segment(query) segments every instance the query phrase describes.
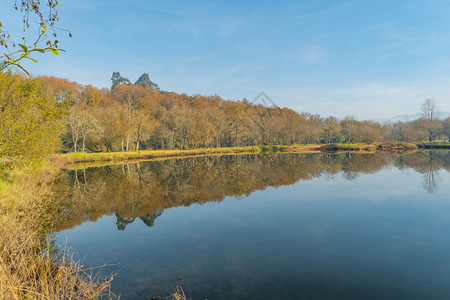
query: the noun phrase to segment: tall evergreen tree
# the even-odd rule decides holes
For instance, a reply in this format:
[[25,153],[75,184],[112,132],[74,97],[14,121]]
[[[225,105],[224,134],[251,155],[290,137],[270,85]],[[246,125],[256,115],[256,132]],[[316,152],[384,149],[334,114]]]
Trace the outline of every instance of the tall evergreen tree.
[[150,74],[145,73],[140,76],[140,77],[135,83],[135,85],[139,85],[145,87],[149,87],[151,88],[159,91],[160,89],[158,85],[150,80],[149,75]]
[[130,85],[131,84],[130,80],[121,76],[120,72],[113,72],[111,80],[112,80],[112,84],[111,89],[114,89],[117,85],[122,84]]

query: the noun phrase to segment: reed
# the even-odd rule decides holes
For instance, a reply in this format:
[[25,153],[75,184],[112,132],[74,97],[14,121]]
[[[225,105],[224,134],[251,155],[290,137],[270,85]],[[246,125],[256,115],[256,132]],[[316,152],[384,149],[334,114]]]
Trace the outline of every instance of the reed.
[[98,271],[93,273],[78,262],[73,259],[73,255],[66,249],[56,246],[52,237],[49,233],[51,226],[51,215],[58,208],[51,200],[51,186],[54,172],[47,170],[20,171],[14,170],[7,177],[3,176],[0,195],[0,299],[96,299],[102,296],[113,298],[109,288],[113,276],[100,276]]

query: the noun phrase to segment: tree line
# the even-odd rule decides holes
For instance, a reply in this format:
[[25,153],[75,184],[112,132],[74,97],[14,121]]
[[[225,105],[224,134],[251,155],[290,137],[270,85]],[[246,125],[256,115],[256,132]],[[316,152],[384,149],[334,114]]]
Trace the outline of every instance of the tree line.
[[112,87],[99,89],[91,85],[83,85],[60,78],[42,76],[35,78],[29,78],[9,73],[0,73],[0,155],[3,161],[11,159],[33,159],[56,150],[72,152],[130,151],[144,149],[188,149],[195,148],[287,144],[331,143],[340,142],[348,143],[386,141],[405,141],[414,142],[450,139],[450,119],[440,120],[435,100],[427,100],[422,108],[424,118],[410,122],[399,122],[392,124],[385,124],[369,121],[359,121],[349,116],[340,120],[334,117],[323,118],[316,114],[300,113],[288,108],[270,107],[248,101],[227,101],[216,95],[210,96],[180,94],[161,90],[158,85],[151,81],[148,74],[144,74],[134,83],[115,72],[112,77]]
[[216,95],[210,96],[178,94],[173,92],[162,91],[157,84],[151,81],[148,74],[143,74],[133,85],[129,79],[121,76],[119,72],[113,72],[111,89],[98,89],[90,85],[85,86],[63,79],[44,77],[37,78],[55,94],[60,102],[66,102],[69,109],[67,120],[67,129],[62,138],[65,151],[126,151],[144,149],[186,149],[195,148],[287,144],[332,143],[338,142],[351,143],[368,143],[386,141],[406,141],[410,142],[431,141],[438,139],[448,141],[450,137],[450,119],[439,121],[437,103],[429,98],[422,107],[423,118],[410,122],[398,122],[394,124],[383,124],[371,121],[359,121],[349,116],[341,120],[334,117],[323,118],[316,114],[299,113],[289,108],[269,107],[243,99],[242,101],[227,101]]

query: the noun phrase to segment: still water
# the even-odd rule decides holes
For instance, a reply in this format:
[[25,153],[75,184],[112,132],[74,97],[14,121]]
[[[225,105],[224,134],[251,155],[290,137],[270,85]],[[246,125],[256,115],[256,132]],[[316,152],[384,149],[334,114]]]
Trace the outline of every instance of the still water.
[[111,288],[124,299],[149,299],[154,292],[164,295],[172,291],[181,275],[183,289],[191,299],[450,299],[450,151],[422,151],[411,154],[394,155],[382,154],[292,154],[207,157],[159,161],[66,171],[58,179],[57,194],[61,202],[61,216],[56,220],[57,242],[70,244],[77,257],[87,266],[111,265],[102,272],[118,272]]

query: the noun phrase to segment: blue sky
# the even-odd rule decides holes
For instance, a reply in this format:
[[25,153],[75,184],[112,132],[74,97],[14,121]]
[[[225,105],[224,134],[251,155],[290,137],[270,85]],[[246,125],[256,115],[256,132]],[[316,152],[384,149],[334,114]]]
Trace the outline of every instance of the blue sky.
[[[61,45],[67,52],[57,57],[50,55],[39,55],[39,64],[27,63],[27,68],[35,75],[45,74],[63,77],[85,84],[92,84],[99,87],[109,87],[112,71],[118,71],[133,82],[145,71],[164,90],[206,95],[217,94],[227,99],[253,99],[263,90],[279,105],[326,116],[333,115],[340,117],[351,115],[361,119],[377,119],[418,112],[421,104],[426,98],[435,98],[443,111],[450,111],[450,1],[399,1],[391,0],[369,1],[201,1],[169,1],[62,0],[59,9],[61,20],[60,26],[71,30],[74,38],[60,37]],[[14,33],[19,15],[10,8],[14,0],[2,0],[0,6],[0,20]]]

